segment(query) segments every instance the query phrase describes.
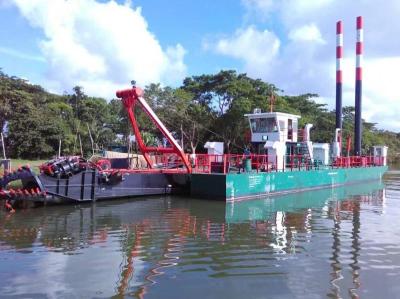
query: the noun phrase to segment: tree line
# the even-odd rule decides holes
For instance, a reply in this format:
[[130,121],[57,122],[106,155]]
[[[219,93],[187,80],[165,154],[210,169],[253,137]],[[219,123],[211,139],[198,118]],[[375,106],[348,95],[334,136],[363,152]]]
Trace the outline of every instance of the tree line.
[[[232,70],[224,70],[214,74],[207,74],[189,77],[182,81],[182,85],[175,88],[158,84],[150,84],[144,88],[144,97],[167,127],[188,152],[204,152],[203,144],[207,141],[223,141],[227,152],[233,153],[242,152],[248,141],[246,137],[249,127],[244,115],[252,112],[254,108],[260,108],[264,111],[269,111],[270,103],[269,99],[273,94],[275,98],[274,110],[301,115],[300,126],[310,123],[315,124],[311,134],[312,140],[316,142],[332,142],[335,125],[335,111],[328,110],[327,106],[313,101],[318,95],[310,93],[293,96],[285,95],[283,91],[274,85]],[[69,92],[59,95],[47,92],[44,88],[17,77],[8,75],[0,71],[0,127],[4,135],[7,154],[13,158],[37,159],[53,157],[58,151],[60,139],[62,144],[62,155],[75,154],[82,152],[86,155],[90,155],[93,149],[103,149],[110,145],[125,145],[131,132],[130,125],[120,100],[114,99],[107,101],[103,98],[86,95],[82,87],[76,86]],[[400,134],[376,128],[375,124],[363,121],[363,153],[370,153],[371,145],[384,144],[389,146],[389,155],[394,159],[399,156]],[[145,143],[149,145],[158,145],[162,140],[158,131],[138,107],[135,112],[138,119]],[[343,108],[343,137],[353,134],[354,107]]]

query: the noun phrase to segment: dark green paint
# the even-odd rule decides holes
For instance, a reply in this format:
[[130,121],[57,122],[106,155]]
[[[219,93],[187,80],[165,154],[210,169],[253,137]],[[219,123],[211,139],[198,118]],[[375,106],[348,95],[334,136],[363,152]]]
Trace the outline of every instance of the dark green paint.
[[191,197],[208,198],[213,198],[224,199],[226,195],[226,175],[222,174],[191,174]]

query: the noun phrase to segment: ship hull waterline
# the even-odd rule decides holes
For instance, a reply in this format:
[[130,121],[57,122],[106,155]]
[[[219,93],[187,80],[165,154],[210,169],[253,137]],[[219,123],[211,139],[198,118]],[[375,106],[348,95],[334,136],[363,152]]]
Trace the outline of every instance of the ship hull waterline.
[[114,184],[105,184],[100,182],[97,171],[90,171],[75,175],[68,179],[56,179],[40,174],[39,179],[47,193],[48,197],[31,197],[15,201],[17,202],[48,203],[89,202],[100,200],[109,200],[123,198],[134,198],[155,195],[180,195],[206,199],[223,200],[228,202],[282,195],[291,193],[314,190],[371,181],[381,181],[384,173],[388,170],[388,166],[375,166],[371,167],[341,168],[331,168],[277,172],[254,172],[195,174],[151,174],[137,173],[124,175],[122,181]]
[[191,196],[199,198],[220,199],[224,199],[227,201],[235,201],[298,192],[307,191],[325,188],[334,188],[334,187],[368,181],[381,181],[384,173],[388,170],[388,166],[375,166],[371,167],[345,168],[329,168],[310,170],[291,171],[279,172],[259,172],[216,174],[192,174],[191,179]]

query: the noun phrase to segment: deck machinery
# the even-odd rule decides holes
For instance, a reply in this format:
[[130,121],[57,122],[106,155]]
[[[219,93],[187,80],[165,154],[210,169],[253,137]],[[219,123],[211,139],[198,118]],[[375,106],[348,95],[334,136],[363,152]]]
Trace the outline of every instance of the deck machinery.
[[[117,92],[117,97],[120,98],[126,110],[135,135],[138,147],[147,163],[147,167],[139,169],[123,168],[112,168],[112,161],[104,159],[93,162],[87,161],[79,157],[61,157],[43,164],[40,168],[40,173],[39,177],[27,168],[22,168],[0,178],[0,197],[5,200],[8,208],[19,204],[34,203],[84,202],[115,198],[162,194],[174,194],[189,193],[189,178],[192,168],[187,156],[154,112],[142,97],[143,92],[140,88],[135,87]],[[141,108],[160,131],[167,141],[166,146],[158,147],[150,147],[144,144],[133,109],[138,106]],[[18,180],[18,190],[11,189],[9,184]]]

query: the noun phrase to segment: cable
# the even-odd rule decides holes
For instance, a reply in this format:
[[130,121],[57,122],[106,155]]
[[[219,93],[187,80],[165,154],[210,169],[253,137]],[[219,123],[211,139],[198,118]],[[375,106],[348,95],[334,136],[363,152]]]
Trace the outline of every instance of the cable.
[[[222,139],[226,142],[227,140],[225,137],[209,129],[203,125],[183,115],[179,114],[176,110],[171,109],[167,112],[173,112],[189,121],[193,122],[191,123],[196,123],[197,125],[201,127],[205,130],[214,135]],[[244,150],[245,148],[241,146],[240,146],[235,143],[231,141],[230,144],[239,149]],[[169,121],[165,119],[163,119],[163,122],[167,123],[169,126],[173,127]]]

